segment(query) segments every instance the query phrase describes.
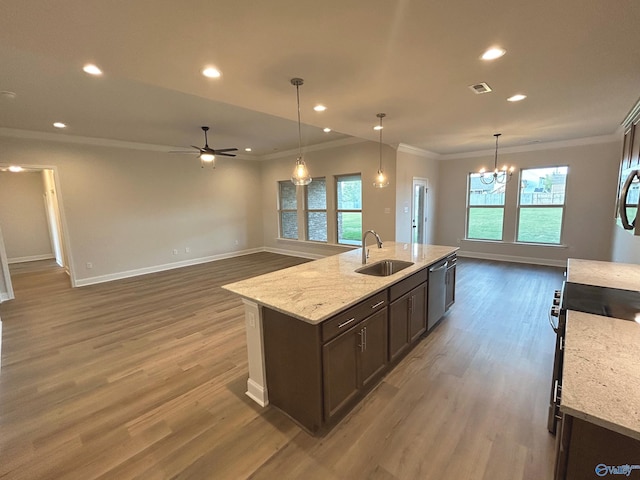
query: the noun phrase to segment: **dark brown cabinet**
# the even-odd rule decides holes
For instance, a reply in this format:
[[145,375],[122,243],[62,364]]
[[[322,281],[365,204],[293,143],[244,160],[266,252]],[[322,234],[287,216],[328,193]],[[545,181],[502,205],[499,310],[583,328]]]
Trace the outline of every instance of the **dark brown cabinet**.
[[457,256],[456,255],[447,258],[447,265],[445,280],[446,289],[445,292],[445,311],[448,311],[451,306],[455,303],[455,292],[456,274],[456,270]]
[[326,422],[330,420],[353,400],[361,390],[368,387],[384,369],[387,363],[387,308],[383,308],[323,346],[324,413]]
[[427,274],[426,269],[403,280],[390,288],[390,295],[391,303],[389,311],[389,360],[393,361],[401,357],[409,348],[411,344],[415,341],[426,331],[427,321]]

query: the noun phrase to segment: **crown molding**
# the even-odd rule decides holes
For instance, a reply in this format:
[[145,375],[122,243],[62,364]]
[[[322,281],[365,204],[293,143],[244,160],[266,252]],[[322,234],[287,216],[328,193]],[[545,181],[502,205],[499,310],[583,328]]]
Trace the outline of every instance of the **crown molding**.
[[[177,146],[161,145],[133,142],[101,138],[78,136],[59,133],[54,133],[16,129],[6,128],[0,127],[0,137],[6,137],[30,140],[48,141],[62,143],[94,146],[125,149],[167,153],[172,150],[184,150],[185,146]],[[256,158],[241,154],[237,154],[236,158],[247,160],[256,160]],[[198,152],[194,151],[194,155]]]
[[[368,142],[369,140],[353,137],[349,137],[347,138],[341,139],[323,143],[303,147],[303,153],[318,151],[349,145],[360,143]],[[270,160],[294,156],[298,156],[298,149],[291,149],[289,150],[283,151],[261,156],[256,159],[260,160]]]
[[421,157],[436,160],[442,157],[440,154],[409,145],[407,144],[401,143],[397,145],[397,150],[398,152],[410,154]]
[[[544,143],[531,144],[522,146],[504,147],[500,147],[500,153],[521,153],[533,151],[550,150],[560,148],[572,147],[608,143],[621,142],[621,137],[617,132],[612,134],[576,139]],[[437,159],[442,160],[461,159],[487,156],[495,154],[495,148],[487,150],[469,152],[457,154],[450,154],[442,155]]]
[[637,122],[640,118],[640,98],[636,103],[629,112],[621,124],[625,130],[629,128],[632,124]]

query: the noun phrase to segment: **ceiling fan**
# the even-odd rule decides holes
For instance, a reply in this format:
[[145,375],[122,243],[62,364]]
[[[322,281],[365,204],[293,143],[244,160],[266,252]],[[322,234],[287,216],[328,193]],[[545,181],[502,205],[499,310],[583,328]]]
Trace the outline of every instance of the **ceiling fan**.
[[[205,147],[191,146],[199,151],[198,157],[201,161],[201,165],[204,169],[205,164],[211,163],[214,169],[215,167],[214,163],[216,155],[234,157],[237,155],[227,152],[234,152],[238,150],[237,148],[214,149],[208,146],[208,140],[207,133],[210,127],[206,126],[202,126],[201,129],[203,130],[205,137]],[[195,152],[191,151],[173,151],[169,153],[187,153],[191,154]]]

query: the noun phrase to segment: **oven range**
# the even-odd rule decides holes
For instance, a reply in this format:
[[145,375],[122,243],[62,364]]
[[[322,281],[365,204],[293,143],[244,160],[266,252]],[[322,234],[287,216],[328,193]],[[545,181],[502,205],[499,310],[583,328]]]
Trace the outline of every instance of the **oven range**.
[[608,317],[612,317],[624,320],[638,321],[637,314],[640,310],[640,291],[627,290],[567,282],[563,282],[563,288],[554,292],[553,304],[549,313],[549,321],[556,335],[556,341],[547,427],[550,433],[556,434],[558,422],[561,420],[560,405],[562,390],[562,375],[566,326],[566,314],[568,309]]

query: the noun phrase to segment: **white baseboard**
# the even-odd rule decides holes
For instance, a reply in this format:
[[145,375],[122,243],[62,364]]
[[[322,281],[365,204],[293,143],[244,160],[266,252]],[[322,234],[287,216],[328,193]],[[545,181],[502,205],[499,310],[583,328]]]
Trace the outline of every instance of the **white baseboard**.
[[560,260],[537,258],[531,257],[515,256],[496,254],[459,250],[456,254],[460,257],[474,258],[507,262],[520,263],[539,265],[559,267],[566,267],[566,260]]
[[170,270],[178,268],[206,263],[219,260],[242,256],[249,254],[263,252],[264,248],[256,248],[239,251],[187,260],[168,264],[159,265],[98,276],[80,279],[76,279],[75,286],[79,287],[108,282],[147,274]]
[[9,294],[5,292],[0,292],[0,303],[2,303],[6,301],[12,300],[14,297],[9,296]]
[[19,263],[36,261],[52,259],[55,259],[55,256],[52,254],[41,254],[43,255],[38,255],[19,257],[8,258],[7,260],[8,264],[12,264]]
[[264,247],[261,251],[272,253],[301,258],[314,259],[312,260],[324,258],[326,257],[326,255],[314,254],[304,252],[281,249],[268,247]]

